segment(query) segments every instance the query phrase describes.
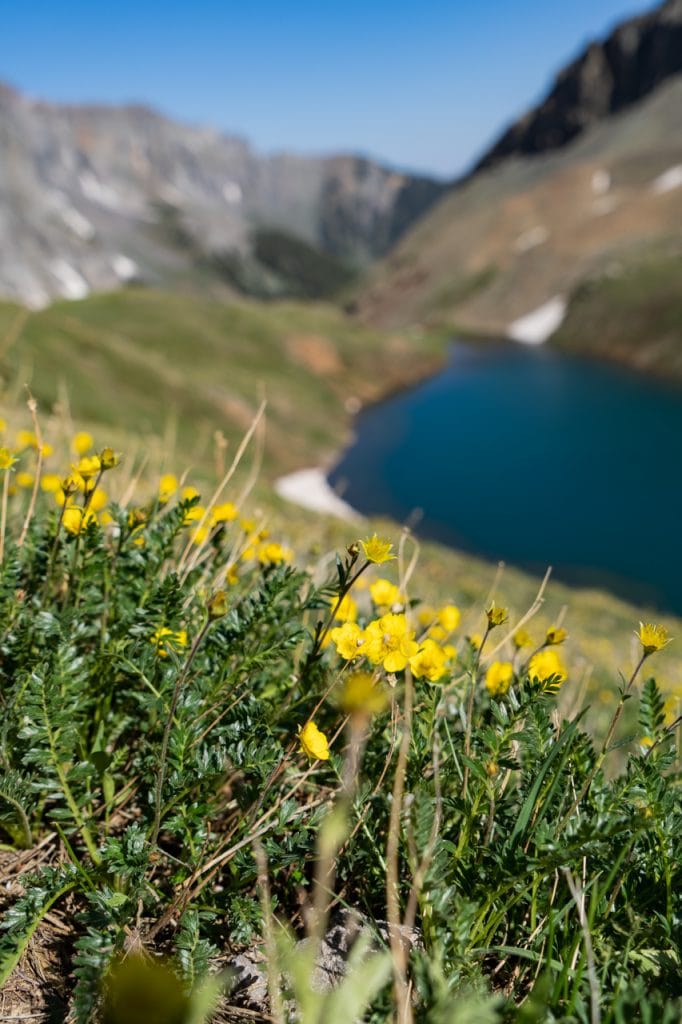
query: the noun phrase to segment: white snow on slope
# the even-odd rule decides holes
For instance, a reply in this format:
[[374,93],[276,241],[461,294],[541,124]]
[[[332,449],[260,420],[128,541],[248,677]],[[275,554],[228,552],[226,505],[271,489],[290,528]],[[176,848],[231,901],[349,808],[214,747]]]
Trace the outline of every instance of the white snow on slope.
[[324,513],[349,521],[360,521],[362,517],[333,491],[327,481],[325,472],[317,467],[294,472],[278,479],[274,485],[276,493],[287,500],[300,506]]
[[681,186],[682,186],[682,163],[669,168],[655,179],[651,185],[651,191],[657,194],[663,194]]
[[542,344],[556,331],[563,321],[566,311],[566,300],[558,294],[539,307],[509,324],[507,330],[508,337],[519,342],[530,345]]

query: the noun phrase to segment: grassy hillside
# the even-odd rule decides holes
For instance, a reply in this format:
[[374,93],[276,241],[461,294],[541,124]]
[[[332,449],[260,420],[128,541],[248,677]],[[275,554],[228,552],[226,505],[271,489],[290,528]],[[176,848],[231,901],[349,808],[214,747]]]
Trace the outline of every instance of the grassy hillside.
[[348,433],[347,401],[354,408],[433,370],[440,360],[440,344],[433,338],[412,339],[358,326],[329,305],[230,303],[141,289],[93,296],[78,303],[60,302],[41,312],[28,314],[11,304],[0,305],[0,355],[6,402],[17,403],[27,383],[45,410],[59,403],[76,419],[153,446],[162,437],[166,459],[212,465],[213,433],[219,429],[232,444],[243,436],[263,398],[268,402],[264,470],[270,478],[312,461],[328,461],[339,449]]
[[[268,483],[287,470],[329,461],[346,442],[351,421],[348,410],[436,367],[440,345],[434,337],[411,338],[359,327],[329,306],[223,304],[172,293],[128,291],[55,306],[31,315],[10,306],[0,306],[5,417],[13,426],[29,424],[23,405],[25,383],[30,385],[45,417],[57,402],[58,410],[46,426],[59,451],[67,442],[71,423],[92,430],[99,443],[112,443],[125,453],[128,471],[146,461],[148,478],[163,469],[190,473],[189,479],[207,493],[216,475],[215,433],[220,430],[229,443],[222,462],[232,457],[264,394],[268,402],[263,468],[248,510],[258,509],[275,532],[282,532],[304,559],[315,560],[319,551],[342,547],[356,538],[358,527],[286,505],[273,494]],[[630,659],[634,624],[647,613],[597,591],[576,591],[552,581],[536,626],[541,631],[569,607],[570,647],[576,681],[584,678],[594,692],[613,690],[612,664]],[[469,630],[477,632],[481,602],[495,580],[496,568],[479,559],[426,543],[421,551],[423,597],[428,600],[453,600],[462,608]],[[496,595],[520,617],[531,604],[539,581],[508,567],[497,586]],[[677,644],[661,653],[659,679],[668,693],[678,687],[682,664]],[[682,636],[682,624],[667,620],[672,635]],[[253,446],[244,463],[251,465]]]
[[570,302],[566,319],[552,339],[552,343],[574,351],[600,355],[626,362],[636,367],[682,379],[682,249],[675,254],[652,254],[633,263],[623,262],[613,267],[610,272],[584,282],[577,289]]
[[[358,293],[357,306],[363,321],[396,329],[416,324],[496,334],[504,333],[511,322],[533,311],[555,295],[569,297],[578,291],[580,309],[584,308],[581,284],[612,274],[618,265],[643,266],[638,286],[632,290],[624,279],[622,290],[628,293],[627,312],[619,313],[620,294],[617,285],[600,290],[601,325],[630,322],[627,354],[644,363],[649,348],[652,360],[676,371],[682,339],[677,312],[682,275],[672,259],[665,271],[666,285],[646,269],[652,249],[664,254],[679,252],[682,218],[682,191],[674,171],[682,162],[682,78],[671,80],[646,100],[591,129],[562,151],[529,159],[511,159],[489,171],[480,172],[445,197],[405,237],[384,262],[373,271]],[[607,344],[618,348],[615,326]]]

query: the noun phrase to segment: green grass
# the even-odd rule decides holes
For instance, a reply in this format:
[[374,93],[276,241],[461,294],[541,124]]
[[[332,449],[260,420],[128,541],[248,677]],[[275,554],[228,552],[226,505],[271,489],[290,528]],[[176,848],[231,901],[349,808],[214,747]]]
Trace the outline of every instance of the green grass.
[[[510,638],[517,616],[493,615],[483,591],[461,620],[449,609],[447,637],[457,648],[429,679],[415,657],[422,629],[398,665],[389,639],[416,627],[398,610],[385,617],[359,581],[381,575],[407,586],[400,560],[371,565],[371,548],[298,550],[299,567],[237,556],[238,579],[222,590],[226,570],[246,541],[241,523],[222,526],[187,560],[189,503],[135,501],[136,514],[111,506],[112,524],[67,533],[53,505],[42,496],[20,543],[25,510],[20,492],[11,496],[0,578],[2,728],[0,732],[0,852],[8,877],[1,894],[0,978],[6,1015],[85,1024],[222,1024],[235,1019],[228,978],[211,972],[240,948],[265,944],[271,1017],[278,1024],[451,1024],[547,1024],[577,1022],[676,1024],[680,1011],[682,862],[677,731],[654,679],[666,649],[654,651],[635,640],[634,659],[611,665],[624,673],[622,694],[611,697],[607,721],[595,739],[576,679],[537,676],[528,650],[515,652]],[[313,982],[314,957],[335,905],[359,911],[373,945],[354,949],[345,979],[329,993]],[[352,646],[361,690],[348,686],[351,670],[332,626],[340,598],[354,595],[362,647]],[[408,588],[416,617],[428,580],[429,562],[419,561]],[[508,689],[491,695],[487,673],[495,659],[507,661]],[[629,731],[649,742],[622,755]],[[103,483],[112,491],[121,466],[107,471]],[[472,625],[484,636],[476,648],[466,638]],[[550,644],[532,621],[538,648]],[[595,629],[607,636],[612,624],[606,617]],[[399,935],[420,936],[405,949]],[[224,988],[227,1002],[209,1012]]]
[[[341,446],[350,422],[343,403],[350,394],[367,401],[436,367],[442,355],[438,341],[427,337],[416,346],[356,325],[332,306],[283,303],[260,305],[243,301],[230,304],[190,296],[139,289],[94,296],[78,303],[61,302],[29,316],[17,338],[1,354],[6,400],[15,404],[27,383],[45,410],[67,402],[73,417],[101,430],[124,431],[149,442],[172,433],[178,440],[178,451],[166,451],[169,460],[211,463],[211,438],[218,429],[233,443],[240,439],[264,396],[268,400],[265,473],[273,477],[312,460],[330,460]],[[20,313],[16,306],[0,305],[0,338],[7,337]]]
[[551,342],[564,348],[623,361],[640,368],[682,379],[682,254],[651,254],[634,262],[626,258],[609,274],[584,282],[572,296],[565,321]]

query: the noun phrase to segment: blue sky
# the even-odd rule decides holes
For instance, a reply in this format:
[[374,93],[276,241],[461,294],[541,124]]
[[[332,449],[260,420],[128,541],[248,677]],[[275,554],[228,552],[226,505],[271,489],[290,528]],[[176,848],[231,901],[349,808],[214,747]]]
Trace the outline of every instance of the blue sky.
[[508,122],[543,95],[556,71],[590,39],[604,35],[617,21],[652,5],[622,0],[421,0],[346,0],[342,2],[197,0],[193,3],[78,0],[35,0],[4,5],[0,78],[34,96],[57,101],[144,102],[183,120],[206,123],[246,136],[258,149],[310,152],[354,151],[373,155],[394,164],[446,176],[460,172]]

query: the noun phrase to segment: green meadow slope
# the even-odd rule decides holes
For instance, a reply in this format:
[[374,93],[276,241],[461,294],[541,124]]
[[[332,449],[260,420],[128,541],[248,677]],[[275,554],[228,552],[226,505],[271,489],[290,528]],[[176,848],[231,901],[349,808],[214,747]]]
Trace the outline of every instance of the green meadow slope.
[[[227,441],[223,464],[230,460],[264,396],[268,404],[262,468],[248,511],[259,510],[274,533],[293,545],[299,557],[313,564],[321,553],[341,548],[374,526],[397,537],[397,524],[351,524],[286,505],[270,489],[275,477],[297,468],[328,463],[349,438],[353,409],[436,369],[442,356],[442,341],[435,335],[410,336],[361,327],[329,305],[235,303],[230,305],[180,294],[130,290],[57,305],[34,314],[8,304],[0,306],[0,370],[3,382],[3,415],[10,427],[30,425],[24,405],[26,384],[38,400],[44,425],[52,438],[66,437],[73,425],[90,429],[100,443],[111,443],[124,452],[128,466],[145,464],[150,487],[160,471],[190,472],[189,479],[207,492],[216,474],[215,435],[220,431]],[[633,627],[649,614],[600,591],[574,590],[552,580],[534,628],[539,632],[565,614],[571,636],[569,651],[575,690],[566,690],[567,701],[583,686],[590,686],[604,712],[618,683],[615,665],[627,670],[634,650]],[[426,543],[420,548],[420,585],[427,600],[454,600],[463,610],[465,630],[479,632],[483,605],[491,596],[497,568],[475,557]],[[519,618],[533,602],[539,580],[508,566],[495,587],[495,596]],[[678,642],[660,654],[658,678],[667,693],[681,692],[682,664]],[[669,617],[664,620],[673,636],[682,637],[682,624]],[[253,464],[253,445],[243,462],[245,471]]]

